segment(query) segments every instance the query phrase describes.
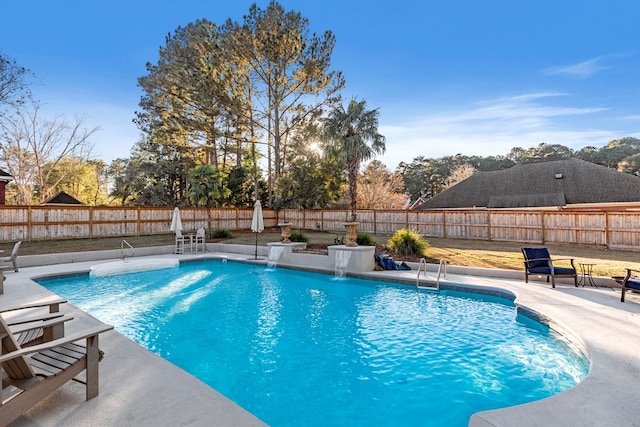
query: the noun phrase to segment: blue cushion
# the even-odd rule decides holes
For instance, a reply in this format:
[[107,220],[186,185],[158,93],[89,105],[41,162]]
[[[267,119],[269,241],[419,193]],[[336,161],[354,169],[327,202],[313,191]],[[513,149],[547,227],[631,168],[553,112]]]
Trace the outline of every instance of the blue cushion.
[[540,259],[536,261],[528,261],[528,266],[531,272],[534,268],[543,267],[547,267],[548,265],[546,260],[550,258],[550,255],[546,247],[541,247],[537,248],[523,248],[524,253],[527,260],[534,259]]
[[397,270],[398,264],[392,259],[394,258],[389,257],[386,255],[382,254],[380,255],[374,254],[374,258],[377,263],[381,267],[386,270]]
[[640,280],[630,280],[626,283],[625,287],[631,289],[640,290]]
[[571,268],[555,267],[554,268],[554,274],[557,275],[572,275],[576,274],[575,270]]
[[551,274],[550,268],[548,267],[537,267],[533,268],[529,268],[529,272],[532,273],[540,274],[544,274],[548,275]]
[[[572,275],[576,274],[575,270],[571,268],[554,267],[554,275]],[[549,275],[551,274],[551,269],[547,267],[539,267],[535,268],[530,268],[529,271],[531,273]]]

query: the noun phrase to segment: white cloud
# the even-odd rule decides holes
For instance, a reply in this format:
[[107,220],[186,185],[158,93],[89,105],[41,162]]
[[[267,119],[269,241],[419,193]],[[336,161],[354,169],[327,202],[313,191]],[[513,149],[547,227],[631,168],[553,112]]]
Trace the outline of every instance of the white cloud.
[[511,148],[519,146],[525,148],[535,146],[541,143],[560,144],[576,149],[589,145],[600,146],[610,140],[621,137],[619,131],[614,130],[598,129],[593,126],[563,124],[564,119],[586,117],[608,110],[601,107],[581,107],[549,105],[553,99],[566,94],[551,92],[539,92],[484,101],[468,109],[423,116],[410,122],[387,125],[381,125],[380,132],[387,137],[387,153],[378,159],[394,170],[399,162],[410,162],[417,156],[436,158],[461,153],[467,155],[506,155]]
[[602,65],[603,57],[598,57],[572,65],[554,66],[543,70],[543,73],[549,75],[567,75],[582,78],[590,77],[592,75],[600,71],[609,67]]
[[[502,122],[511,122],[515,120],[519,123],[529,123],[538,127],[548,118],[589,114],[607,110],[601,107],[580,108],[572,107],[561,107],[546,105],[536,102],[542,99],[565,96],[563,93],[549,92],[541,92],[502,98],[481,102],[478,107],[452,114],[441,115],[426,119],[426,124],[461,123],[472,121],[484,121],[488,120]],[[493,122],[489,122],[492,127]]]

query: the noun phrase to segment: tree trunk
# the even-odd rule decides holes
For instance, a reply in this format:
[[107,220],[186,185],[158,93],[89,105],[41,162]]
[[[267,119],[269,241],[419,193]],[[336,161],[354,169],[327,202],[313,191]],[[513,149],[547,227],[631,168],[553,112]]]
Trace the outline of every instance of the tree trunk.
[[348,170],[349,188],[349,192],[351,215],[351,221],[356,223],[357,219],[357,178],[359,167],[359,163],[358,159],[352,157],[347,160]]

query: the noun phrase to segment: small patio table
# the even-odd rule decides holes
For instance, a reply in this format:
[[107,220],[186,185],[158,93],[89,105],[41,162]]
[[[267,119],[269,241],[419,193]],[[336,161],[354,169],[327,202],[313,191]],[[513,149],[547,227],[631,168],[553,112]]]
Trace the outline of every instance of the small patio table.
[[593,268],[595,264],[591,263],[578,263],[581,271],[581,276],[578,283],[580,285],[581,283],[583,288],[587,282],[592,286],[599,287],[595,283],[592,276]]

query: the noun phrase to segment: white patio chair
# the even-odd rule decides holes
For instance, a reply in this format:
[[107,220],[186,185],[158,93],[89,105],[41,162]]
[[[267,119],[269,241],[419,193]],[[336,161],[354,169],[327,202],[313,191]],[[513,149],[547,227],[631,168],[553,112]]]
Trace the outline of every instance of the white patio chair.
[[195,253],[198,253],[200,249],[203,253],[206,251],[206,243],[205,232],[204,228],[198,228],[194,237]]
[[176,230],[175,250],[174,253],[177,254],[184,254],[185,252],[185,243],[188,241],[191,248],[191,236],[187,235],[183,235],[181,231],[180,230]]

